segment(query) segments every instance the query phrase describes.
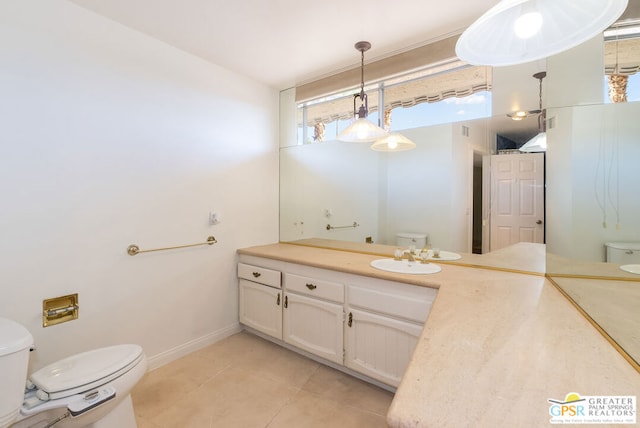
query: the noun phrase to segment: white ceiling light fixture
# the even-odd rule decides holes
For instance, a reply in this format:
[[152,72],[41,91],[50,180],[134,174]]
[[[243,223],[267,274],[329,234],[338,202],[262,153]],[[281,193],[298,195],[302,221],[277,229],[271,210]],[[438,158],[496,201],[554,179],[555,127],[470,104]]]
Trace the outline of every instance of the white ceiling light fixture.
[[382,138],[377,140],[371,147],[372,150],[378,151],[393,152],[410,150],[416,147],[416,144],[406,137],[401,134],[397,133],[392,133]]
[[[364,91],[364,53],[371,48],[371,44],[366,41],[361,41],[355,44],[355,48],[361,52],[361,88],[360,93],[354,95],[353,101],[354,117],[356,120],[348,127],[338,135],[337,140],[345,142],[373,142],[387,135],[387,132],[367,119],[368,111],[368,106],[367,95]],[[360,98],[360,107],[356,109],[356,99]]]
[[534,114],[537,114],[541,112],[538,110],[521,111],[523,110],[519,111],[516,111],[512,113],[507,114],[507,118],[508,117],[515,121],[519,121],[524,119]]
[[539,80],[539,102],[538,129],[538,134],[519,148],[519,151],[527,153],[528,152],[545,152],[547,147],[546,130],[546,112],[542,107],[542,81],[546,76],[546,72],[540,72],[533,75],[533,77]]
[[519,64],[544,58],[572,48],[600,34],[620,17],[627,7],[628,0],[503,0],[489,10],[463,32],[456,44],[456,55],[464,61],[476,65],[505,66]]

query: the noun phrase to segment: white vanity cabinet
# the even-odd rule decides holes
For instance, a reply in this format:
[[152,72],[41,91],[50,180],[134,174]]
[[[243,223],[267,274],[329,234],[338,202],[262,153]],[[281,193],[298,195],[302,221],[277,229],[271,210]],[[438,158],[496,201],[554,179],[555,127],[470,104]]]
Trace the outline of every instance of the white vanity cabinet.
[[349,368],[389,385],[398,386],[416,345],[432,303],[436,295],[436,289],[378,281],[371,281],[361,285],[348,285],[347,290],[347,298],[348,302],[345,329],[345,365]]
[[283,312],[284,326],[283,339],[287,343],[336,363],[343,364],[343,350],[344,288],[343,284],[294,274],[284,273],[285,294]]
[[240,294],[240,322],[280,344],[310,356],[351,374],[383,386],[397,387],[416,345],[437,290],[430,288],[253,256],[241,256],[238,271]]
[[239,291],[239,319],[241,323],[267,335],[282,340],[283,325],[282,314],[283,294],[281,288],[281,272],[247,264],[238,263]]

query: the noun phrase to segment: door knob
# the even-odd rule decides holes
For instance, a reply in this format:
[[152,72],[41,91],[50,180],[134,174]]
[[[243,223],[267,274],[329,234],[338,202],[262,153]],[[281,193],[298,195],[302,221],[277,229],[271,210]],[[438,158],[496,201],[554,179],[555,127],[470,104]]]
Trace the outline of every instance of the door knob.
[[539,219],[539,220],[536,221],[536,224],[540,225],[544,222],[543,221]]

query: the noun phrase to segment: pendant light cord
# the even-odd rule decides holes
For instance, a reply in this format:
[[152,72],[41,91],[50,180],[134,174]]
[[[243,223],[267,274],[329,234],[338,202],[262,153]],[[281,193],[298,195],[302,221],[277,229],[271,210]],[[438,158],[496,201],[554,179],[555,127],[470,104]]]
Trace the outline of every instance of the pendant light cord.
[[360,49],[361,53],[361,90],[360,94],[361,100],[364,96],[364,55],[365,49]]
[[539,108],[542,113],[542,83],[543,77],[540,77],[539,80]]
[[[371,45],[369,42],[361,41],[355,44],[356,49],[361,52],[361,89],[360,94],[354,94],[354,117],[361,118],[366,118],[368,114],[368,103],[367,96],[364,91],[364,52],[370,49]],[[356,98],[360,98],[361,105],[359,109],[356,109]]]
[[546,113],[543,109],[542,95],[543,87],[543,80],[546,76],[546,72],[540,72],[533,75],[539,80],[539,110],[540,112],[538,116],[538,132],[541,133],[546,131],[546,125],[545,121],[546,117]]

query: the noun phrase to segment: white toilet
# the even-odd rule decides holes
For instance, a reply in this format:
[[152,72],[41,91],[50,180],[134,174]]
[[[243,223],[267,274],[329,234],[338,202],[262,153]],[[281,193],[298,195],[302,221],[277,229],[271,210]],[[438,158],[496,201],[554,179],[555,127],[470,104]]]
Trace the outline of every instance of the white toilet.
[[119,345],[102,348],[74,355],[51,364],[35,372],[27,379],[29,353],[33,344],[33,338],[26,328],[11,320],[0,318],[0,376],[3,380],[0,390],[0,428],[52,427],[59,428],[85,427],[92,428],[136,428],[130,391],[146,372],[147,361],[141,347],[137,345]]
[[403,248],[407,248],[411,246],[415,247],[416,249],[420,249],[425,248],[427,243],[427,239],[428,235],[424,233],[415,233],[401,232],[396,234],[396,246]]
[[605,243],[606,251],[606,262],[610,263],[629,264],[640,264],[640,243],[636,242],[609,242]]

